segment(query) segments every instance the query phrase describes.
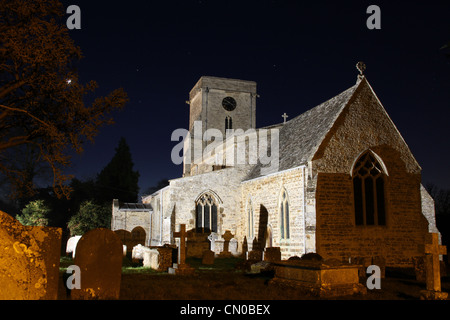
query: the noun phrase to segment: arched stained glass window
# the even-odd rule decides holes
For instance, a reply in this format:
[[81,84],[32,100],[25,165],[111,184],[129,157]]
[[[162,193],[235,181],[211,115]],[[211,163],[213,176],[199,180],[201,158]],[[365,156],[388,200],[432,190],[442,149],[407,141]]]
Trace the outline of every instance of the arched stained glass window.
[[208,194],[204,194],[197,200],[196,205],[196,228],[197,232],[217,232],[217,205],[216,201],[213,196]]
[[354,200],[355,218],[355,225],[386,225],[385,183],[387,175],[385,173],[382,165],[371,151],[367,151],[357,160],[352,171]]

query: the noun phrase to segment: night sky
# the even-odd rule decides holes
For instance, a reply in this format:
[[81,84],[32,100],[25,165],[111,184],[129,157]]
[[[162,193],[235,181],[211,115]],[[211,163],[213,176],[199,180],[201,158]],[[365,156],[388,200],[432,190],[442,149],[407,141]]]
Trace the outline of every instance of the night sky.
[[[65,8],[74,3],[81,8],[81,30],[71,30],[70,34],[83,51],[84,57],[79,64],[80,81],[96,80],[101,87],[95,92],[102,96],[122,86],[131,100],[123,110],[114,114],[116,125],[102,128],[94,144],[87,145],[83,155],[73,157],[73,167],[67,171],[82,179],[93,177],[112,159],[120,137],[124,136],[130,146],[136,170],[140,172],[141,192],[164,178],[179,178],[182,174],[182,167],[171,163],[171,150],[178,142],[171,142],[171,133],[178,128],[187,128],[189,119],[188,92],[202,75],[234,78],[256,81],[260,97],[257,101],[257,127],[283,122],[281,115],[285,112],[292,118],[340,93],[353,85],[357,78],[356,62],[363,61],[367,64],[366,77],[421,166],[423,183],[432,182],[443,188],[450,188],[450,176],[449,163],[450,60],[440,48],[450,41],[450,1],[371,1],[208,1],[204,0],[164,1],[86,1],[72,0],[63,2]],[[365,24],[369,16],[365,11],[373,3],[381,8],[381,30],[369,30]]]

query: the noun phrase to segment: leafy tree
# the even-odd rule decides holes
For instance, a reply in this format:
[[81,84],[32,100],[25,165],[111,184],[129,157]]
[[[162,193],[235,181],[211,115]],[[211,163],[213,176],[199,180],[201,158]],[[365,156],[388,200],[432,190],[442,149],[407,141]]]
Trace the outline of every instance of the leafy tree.
[[45,204],[43,200],[36,200],[31,202],[22,210],[22,214],[17,215],[16,218],[18,221],[24,225],[33,226],[48,226],[49,221],[48,216],[50,213],[50,208]]
[[78,213],[71,217],[68,223],[68,228],[70,231],[71,236],[77,235],[81,235],[85,233],[90,230],[97,228],[109,228],[111,219],[111,210],[110,206],[106,206],[97,204],[92,201],[86,201],[81,204]]
[[84,103],[84,98],[98,87],[94,80],[84,85],[79,83],[76,64],[82,57],[81,49],[75,45],[70,37],[64,20],[65,11],[61,3],[56,0],[27,1],[25,5],[22,0],[1,0],[0,5],[0,173],[4,175],[10,183],[13,196],[23,192],[33,193],[32,171],[14,167],[15,158],[10,155],[21,146],[30,145],[36,150],[32,163],[43,162],[51,170],[53,177],[53,187],[57,196],[68,195],[71,189],[65,182],[71,178],[62,171],[71,164],[70,155],[73,151],[82,153],[84,143],[88,141],[92,142],[100,127],[113,122],[111,112],[124,106],[128,98],[123,89],[115,90],[105,97],[98,97],[89,106]]
[[139,171],[133,171],[133,162],[129,147],[124,137],[122,137],[119,142],[116,152],[112,159],[98,175],[96,183],[99,194],[98,196],[98,200],[110,204],[113,199],[118,199],[124,202],[137,202],[139,188],[138,183],[139,175]]

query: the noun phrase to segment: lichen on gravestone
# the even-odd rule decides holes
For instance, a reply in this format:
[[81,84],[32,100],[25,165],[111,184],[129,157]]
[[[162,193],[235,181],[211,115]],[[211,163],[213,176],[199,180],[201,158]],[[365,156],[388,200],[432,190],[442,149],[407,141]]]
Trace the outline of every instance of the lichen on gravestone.
[[0,299],[14,300],[19,299],[35,300],[40,299],[57,299],[59,272],[59,255],[60,251],[62,230],[58,228],[24,226],[15,219],[4,212],[0,211],[0,289]]

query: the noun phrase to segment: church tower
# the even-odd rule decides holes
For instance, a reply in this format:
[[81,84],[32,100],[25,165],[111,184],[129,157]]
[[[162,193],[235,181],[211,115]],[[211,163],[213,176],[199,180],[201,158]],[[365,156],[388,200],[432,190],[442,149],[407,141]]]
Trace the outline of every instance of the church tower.
[[[220,131],[225,139],[227,129],[241,129],[245,131],[256,126],[256,82],[242,80],[203,76],[199,80],[190,92],[189,99],[190,110],[189,129],[191,140],[188,147],[193,151],[194,137],[200,137],[200,132],[194,132],[194,125],[197,131],[201,122],[201,138],[207,129],[216,129]],[[183,171],[183,175],[187,176],[196,174],[193,162],[185,160]],[[206,141],[198,142],[201,143],[202,151],[206,145]],[[195,156],[191,152],[191,160]]]

